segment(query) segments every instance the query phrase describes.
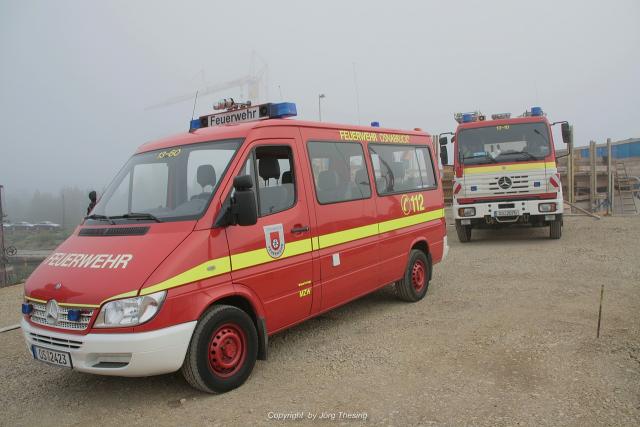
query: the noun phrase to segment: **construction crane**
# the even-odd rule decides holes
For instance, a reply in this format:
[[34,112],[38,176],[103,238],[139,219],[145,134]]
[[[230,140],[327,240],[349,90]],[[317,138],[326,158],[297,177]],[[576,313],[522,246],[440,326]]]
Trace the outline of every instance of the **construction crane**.
[[[247,93],[247,99],[255,103],[259,103],[263,99],[260,99],[261,87],[264,89],[265,96],[268,100],[268,64],[254,51],[251,56],[251,66],[249,74],[220,84],[208,85],[197,90],[198,97],[209,95],[233,88],[241,88],[242,92],[246,87]],[[149,106],[146,110],[159,108],[194,99],[196,91],[191,93],[173,97],[159,103]]]

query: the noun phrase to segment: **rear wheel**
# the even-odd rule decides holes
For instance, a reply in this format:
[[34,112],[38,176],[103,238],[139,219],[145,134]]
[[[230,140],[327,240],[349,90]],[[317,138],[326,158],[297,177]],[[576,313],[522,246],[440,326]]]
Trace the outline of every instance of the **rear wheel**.
[[398,297],[404,301],[413,302],[418,301],[425,297],[429,283],[429,272],[430,266],[427,258],[423,251],[413,249],[410,253],[408,265],[403,279],[395,284]]
[[251,318],[243,311],[236,307],[224,305],[219,305],[211,308],[200,319],[194,331],[182,368],[182,373],[189,384],[198,389],[208,393],[222,393],[238,387],[244,383],[249,376],[255,364],[258,348],[258,340],[255,326]]
[[550,223],[550,238],[553,239],[560,239],[562,235],[562,221],[558,220],[556,220]]
[[459,239],[459,241],[463,243],[468,242],[471,240],[471,229],[472,231],[471,225],[462,225],[460,220],[456,220],[455,224],[456,228],[457,235]]

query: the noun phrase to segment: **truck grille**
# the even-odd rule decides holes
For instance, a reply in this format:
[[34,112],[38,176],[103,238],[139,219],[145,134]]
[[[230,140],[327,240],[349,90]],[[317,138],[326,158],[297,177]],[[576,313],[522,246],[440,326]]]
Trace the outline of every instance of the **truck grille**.
[[513,195],[543,193],[548,191],[547,184],[548,180],[544,170],[515,174],[504,173],[471,175],[464,178],[465,197],[483,197]]
[[83,342],[81,341],[72,340],[60,338],[39,334],[34,333],[30,333],[31,340],[38,344],[43,344],[55,347],[66,349],[78,349],[82,346]]
[[33,306],[33,311],[31,314],[31,320],[33,323],[40,324],[63,329],[74,330],[86,330],[95,310],[91,308],[76,307],[81,310],[81,316],[79,321],[70,321],[68,318],[68,314],[69,308],[63,306],[59,306],[58,311],[58,319],[56,323],[51,323],[47,320],[46,309],[46,304],[31,302]]

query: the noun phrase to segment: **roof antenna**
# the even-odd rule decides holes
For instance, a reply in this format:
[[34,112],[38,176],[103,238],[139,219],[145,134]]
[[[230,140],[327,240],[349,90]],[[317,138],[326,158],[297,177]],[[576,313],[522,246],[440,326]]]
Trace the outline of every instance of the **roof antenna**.
[[194,128],[192,125],[192,124],[194,120],[195,110],[197,102],[199,89],[196,92],[194,102],[191,119],[189,133],[193,133],[198,128]]

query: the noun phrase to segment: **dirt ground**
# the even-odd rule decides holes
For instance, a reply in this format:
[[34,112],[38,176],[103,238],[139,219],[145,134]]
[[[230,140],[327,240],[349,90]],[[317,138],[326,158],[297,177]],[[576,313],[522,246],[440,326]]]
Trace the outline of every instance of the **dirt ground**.
[[[143,379],[99,377],[51,367],[30,360],[19,330],[0,334],[0,425],[86,425],[90,424],[149,425],[240,425],[309,424],[313,414],[319,424],[456,425],[640,425],[640,217],[593,219],[582,217],[565,218],[564,236],[559,242],[547,239],[548,229],[532,229],[477,232],[470,244],[458,244],[453,227],[449,229],[451,249],[449,258],[437,266],[426,299],[414,304],[399,302],[388,288],[272,337],[268,362],[258,362],[247,383],[235,391],[219,396],[204,395],[190,388],[179,373]],[[0,327],[18,322],[22,288],[18,286],[0,289]],[[598,302],[602,283],[605,287],[601,338],[596,340]],[[303,420],[277,420],[286,415]]]

